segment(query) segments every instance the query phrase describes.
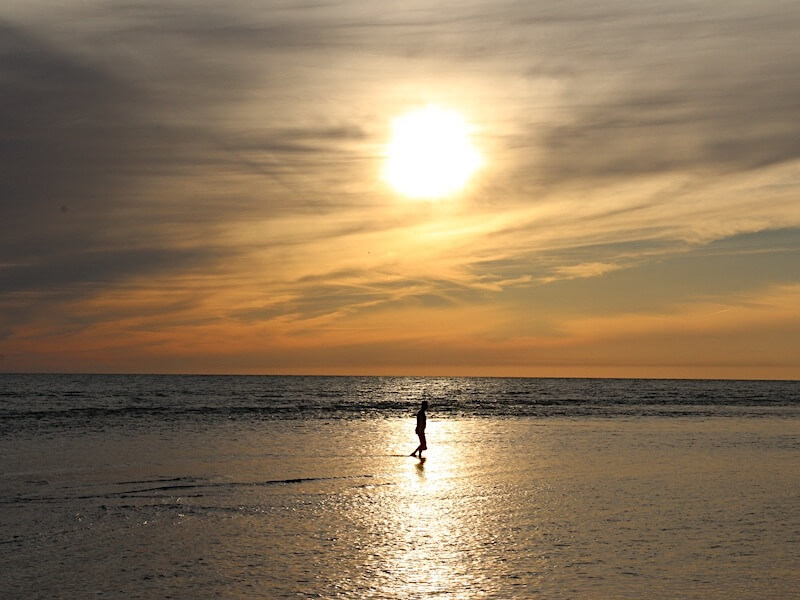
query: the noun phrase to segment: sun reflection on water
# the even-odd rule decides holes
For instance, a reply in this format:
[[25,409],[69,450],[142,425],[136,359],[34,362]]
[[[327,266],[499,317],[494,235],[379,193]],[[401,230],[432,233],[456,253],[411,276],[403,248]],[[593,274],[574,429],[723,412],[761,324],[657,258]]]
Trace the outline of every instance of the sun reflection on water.
[[458,422],[429,422],[428,433],[430,449],[423,460],[409,459],[409,463],[403,466],[403,476],[391,495],[384,498],[383,510],[372,513],[368,516],[380,533],[376,538],[378,544],[373,555],[380,562],[379,577],[371,583],[371,591],[376,598],[409,598],[445,595],[449,598],[477,598],[487,594],[485,573],[487,565],[474,565],[475,549],[487,538],[486,523],[480,520],[483,500],[470,483],[470,478],[459,476],[459,471],[471,462],[465,455],[468,448],[462,442]]

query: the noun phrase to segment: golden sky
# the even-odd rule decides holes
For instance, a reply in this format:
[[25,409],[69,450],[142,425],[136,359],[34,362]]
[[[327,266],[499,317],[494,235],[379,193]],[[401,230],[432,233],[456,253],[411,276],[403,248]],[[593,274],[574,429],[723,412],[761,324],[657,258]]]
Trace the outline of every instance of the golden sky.
[[[721,3],[709,1],[447,2],[137,2],[11,0],[0,7],[0,370],[74,372],[291,373],[758,378],[800,378],[800,43],[800,4],[775,0]],[[441,106],[464,117],[483,164],[460,191],[435,199],[409,199],[382,178],[394,120],[425,106]]]

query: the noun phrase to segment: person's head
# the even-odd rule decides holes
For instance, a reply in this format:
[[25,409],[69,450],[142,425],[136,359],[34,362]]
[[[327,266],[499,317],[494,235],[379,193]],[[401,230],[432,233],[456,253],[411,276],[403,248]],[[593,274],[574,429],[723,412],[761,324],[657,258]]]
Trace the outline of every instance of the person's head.
[[427,410],[428,406],[428,402],[425,400],[424,399],[421,403],[421,406],[422,410]]

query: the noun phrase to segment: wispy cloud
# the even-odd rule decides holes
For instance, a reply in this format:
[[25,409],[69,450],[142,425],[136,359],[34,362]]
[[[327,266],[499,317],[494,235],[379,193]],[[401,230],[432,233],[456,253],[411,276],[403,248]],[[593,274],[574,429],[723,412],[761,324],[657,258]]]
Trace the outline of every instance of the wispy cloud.
[[[797,283],[800,169],[800,86],[798,82],[800,9],[783,2],[742,2],[725,8],[694,2],[472,2],[445,6],[411,2],[391,9],[377,3],[154,3],[10,3],[0,10],[0,332],[5,356],[58,356],[58,347],[81,349],[86,362],[112,359],[135,368],[165,364],[184,365],[222,352],[242,368],[313,368],[335,356],[356,366],[426,356],[438,365],[476,364],[480,352],[496,353],[497,367],[545,360],[546,352],[519,341],[526,336],[555,345],[576,342],[574,323],[598,329],[626,319],[647,336],[649,315],[671,315],[685,306],[765,294]],[[488,165],[459,198],[438,205],[405,201],[385,189],[378,176],[390,120],[400,110],[431,101],[454,104],[472,119]],[[585,354],[564,352],[562,363],[590,362],[593,345]],[[223,352],[210,339],[226,339]]]

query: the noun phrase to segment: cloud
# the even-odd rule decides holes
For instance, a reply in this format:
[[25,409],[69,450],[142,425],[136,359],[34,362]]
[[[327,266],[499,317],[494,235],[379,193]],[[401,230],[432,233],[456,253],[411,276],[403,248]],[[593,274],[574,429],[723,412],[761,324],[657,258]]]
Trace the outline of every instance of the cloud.
[[[412,3],[395,8],[361,3],[143,3],[55,6],[51,12],[12,6],[0,27],[0,329],[13,344],[25,339],[82,340],[93,353],[115,335],[126,340],[120,353],[138,343],[149,349],[176,340],[254,328],[287,346],[309,347],[313,339],[342,348],[341,331],[372,332],[346,354],[367,361],[368,347],[430,329],[450,341],[458,330],[482,340],[526,334],[558,336],[575,314],[595,316],[671,311],[679,303],[796,281],[798,130],[798,9],[775,3],[740,3],[725,10],[688,1],[636,4],[612,0],[601,3],[474,2],[446,7]],[[461,198],[435,205],[409,203],[385,190],[377,178],[388,124],[398,111],[429,101],[452,103],[474,118],[488,166]],[[469,360],[450,344],[452,360]]]
[[219,206],[202,220],[202,202],[187,203],[181,194],[157,197],[152,189],[185,173],[188,167],[204,167],[210,160],[197,160],[196,136],[179,127],[160,126],[159,110],[144,88],[82,55],[78,48],[66,49],[23,27],[0,21],[0,245],[0,325],[9,330],[41,315],[56,316],[77,300],[91,298],[103,290],[133,280],[142,281],[167,274],[211,269],[234,252],[203,236],[220,217]]
[[3,203],[2,237],[6,243],[17,238],[20,225],[52,226],[64,217],[65,210],[86,204],[92,207],[102,206],[108,195],[105,191],[114,178],[108,174],[110,170],[117,171],[140,136],[135,127],[135,92],[104,72],[70,59],[34,36],[7,24],[0,24],[0,151],[3,168],[0,186]]
[[589,262],[565,266],[557,268],[555,276],[547,279],[544,281],[551,280],[579,278],[596,277],[621,268],[619,265],[602,262]]
[[678,4],[664,5],[651,13],[636,8],[625,18],[583,29],[579,63],[573,56],[574,75],[564,77],[563,117],[542,136],[548,151],[543,169],[548,179],[557,182],[581,177],[606,178],[671,171],[714,172],[727,173],[800,159],[800,127],[793,115],[800,99],[800,84],[793,74],[800,57],[800,49],[791,41],[800,23],[800,10],[776,3],[740,5],[732,14],[720,15],[712,5],[689,6]]
[[[65,284],[70,276],[80,284],[106,268],[84,268],[86,264],[117,261],[121,274],[134,256],[142,257],[141,267],[156,267],[150,256],[160,252],[162,268],[172,257],[189,251],[185,246],[177,254],[172,247],[190,225],[195,227],[194,241],[201,240],[197,258],[215,259],[208,251],[208,236],[221,220],[245,221],[258,214],[269,214],[271,205],[241,187],[241,177],[254,167],[267,177],[286,178],[288,165],[328,164],[338,142],[364,139],[358,125],[326,124],[263,127],[259,133],[232,132],[202,118],[218,115],[229,106],[230,96],[185,95],[196,85],[211,89],[238,87],[241,94],[248,88],[243,70],[232,76],[226,64],[213,65],[210,71],[177,73],[182,61],[166,52],[144,69],[131,58],[110,68],[103,58],[105,49],[113,54],[113,37],[103,38],[87,53],[83,37],[67,48],[10,22],[0,22],[0,252],[5,286],[32,280],[47,270]],[[132,28],[119,44],[143,44],[154,31]],[[163,37],[167,37],[173,26],[150,21]],[[218,187],[198,190],[191,182],[193,177]],[[181,93],[161,87],[164,83],[187,86]],[[174,114],[182,110],[187,122],[176,122]],[[280,156],[270,162],[264,155]]]

